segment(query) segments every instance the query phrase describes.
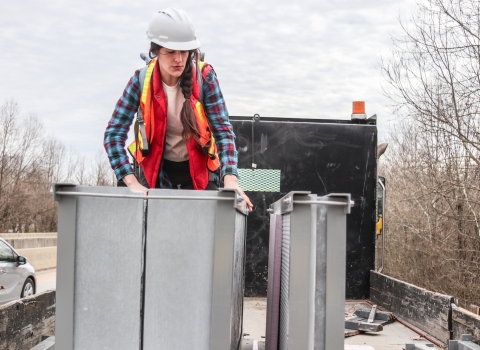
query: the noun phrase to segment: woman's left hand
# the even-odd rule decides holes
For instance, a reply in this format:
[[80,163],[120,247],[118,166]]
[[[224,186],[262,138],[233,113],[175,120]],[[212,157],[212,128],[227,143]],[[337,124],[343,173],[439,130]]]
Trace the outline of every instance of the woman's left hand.
[[252,212],[253,208],[253,205],[248,197],[244,192],[239,186],[237,177],[234,175],[225,175],[223,179],[224,184],[224,188],[226,188],[237,189],[240,194],[245,201],[249,211]]

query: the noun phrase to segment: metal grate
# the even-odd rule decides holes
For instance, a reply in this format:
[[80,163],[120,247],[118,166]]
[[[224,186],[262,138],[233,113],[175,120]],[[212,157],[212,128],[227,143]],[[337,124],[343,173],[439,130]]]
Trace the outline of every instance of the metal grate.
[[280,319],[279,342],[279,350],[288,350],[288,341],[289,319],[289,288],[290,256],[290,214],[284,214],[283,219],[282,251],[281,283],[280,306]]
[[280,186],[281,170],[273,169],[238,169],[239,175],[239,184],[241,188],[245,191],[270,192],[280,192]]
[[243,305],[244,283],[243,275],[244,273],[245,245],[246,219],[242,214],[235,214],[235,227],[233,272],[232,309],[231,313],[232,317],[231,324],[231,337],[230,350],[238,350],[238,344],[241,340],[242,335],[243,317]]

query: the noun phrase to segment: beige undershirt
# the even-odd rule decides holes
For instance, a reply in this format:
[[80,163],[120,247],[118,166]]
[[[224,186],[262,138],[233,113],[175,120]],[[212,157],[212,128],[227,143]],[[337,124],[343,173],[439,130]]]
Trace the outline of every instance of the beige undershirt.
[[181,89],[178,85],[174,86],[169,86],[162,82],[167,101],[167,121],[165,145],[164,158],[171,161],[179,162],[188,160],[188,153],[186,143],[183,139],[182,134],[183,130],[183,126],[181,122],[180,115],[185,99]]

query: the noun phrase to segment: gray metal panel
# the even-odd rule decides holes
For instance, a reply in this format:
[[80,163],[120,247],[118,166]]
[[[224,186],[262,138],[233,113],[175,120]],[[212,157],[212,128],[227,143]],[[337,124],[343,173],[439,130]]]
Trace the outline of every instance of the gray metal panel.
[[245,245],[246,223],[246,216],[237,212],[235,215],[235,227],[234,246],[233,251],[234,255],[233,268],[233,282],[231,320],[231,350],[237,350],[237,343],[242,339],[243,325],[243,308],[244,286]]
[[290,250],[291,216],[290,214],[283,215],[282,228],[282,238],[281,261],[281,280],[280,303],[279,338],[279,350],[288,350],[289,328],[289,296],[290,274]]
[[[69,350],[73,349],[73,332],[74,328],[73,324],[74,318],[74,290],[75,282],[74,278],[75,258],[76,213],[76,197],[71,197],[63,196],[58,198],[58,227],[57,250],[57,269],[56,292],[56,320],[55,333],[57,348],[62,349]],[[58,188],[76,192],[76,186],[69,185]],[[53,190],[55,193],[55,185]]]
[[[405,350],[431,350],[434,348],[434,344],[430,343],[407,343],[409,344],[405,344]],[[449,350],[451,350],[450,348]],[[453,350],[455,350],[454,348]]]
[[[75,281],[74,349],[140,349],[140,322],[142,238],[142,230],[144,211],[144,199],[130,199],[94,197],[77,197],[77,219]],[[130,190],[123,188],[93,187],[78,187],[79,192],[115,194],[133,194]]]
[[254,342],[254,340],[250,339],[246,339],[242,337],[241,344],[238,350],[253,350]]
[[[233,272],[236,268],[234,265],[234,259],[235,233],[237,233],[235,226],[236,211],[232,211],[230,203],[218,202],[216,212],[214,254],[214,265],[212,299],[212,313],[210,335],[210,346],[209,350],[214,350],[237,349],[241,340],[232,338],[232,330],[235,326],[233,316],[238,310],[234,311],[235,306],[234,299],[235,290]],[[232,195],[232,193],[219,193],[220,196]],[[243,260],[242,262],[242,275],[243,273]]]
[[[166,349],[210,349],[211,302],[216,211],[217,201],[201,200],[201,196],[211,196],[216,193],[205,191],[150,190],[149,195],[168,195],[177,196],[181,195],[198,196],[200,200],[148,199],[146,267],[145,289],[144,350],[158,349],[159,345]],[[223,204],[233,206],[233,201]]]
[[346,252],[346,215],[351,204],[349,195],[339,194],[317,198],[316,195],[290,193],[272,205],[275,213],[283,213],[282,262],[279,343],[279,350],[291,349],[320,350],[341,349],[344,345],[344,319]]
[[32,348],[29,350],[55,350],[55,337],[53,336],[51,336],[47,338],[43,340],[43,341]]
[[315,324],[314,329],[315,337],[315,350],[326,350],[325,346],[326,316],[326,296],[327,288],[326,284],[327,276],[327,215],[328,207],[324,205],[317,205],[316,238],[316,255],[315,290]]
[[[61,349],[157,349],[160,343],[165,348],[224,350],[237,350],[241,341],[245,246],[246,212],[245,204],[235,191],[200,191],[150,190],[150,196],[161,195],[165,198],[149,198],[148,219],[144,220],[145,199],[133,195],[128,188],[114,188],[75,187],[61,193],[54,191],[54,198],[59,201],[59,261],[61,274],[57,292],[64,308],[59,312],[57,303],[57,330]],[[142,279],[144,275],[146,285],[142,288]],[[63,339],[59,329],[65,329]]]
[[[160,344],[164,349],[235,350],[239,347],[242,328],[243,278],[246,217],[234,207],[234,192],[159,190],[151,190],[148,195],[199,197],[191,200],[175,199],[148,199],[147,227],[144,334],[144,350],[158,349]],[[208,200],[201,197],[233,198],[231,200]]]
[[473,338],[471,334],[462,334],[460,340],[449,340],[448,349],[449,350],[480,350],[480,345],[478,345],[472,342],[472,338]]
[[[313,333],[314,321],[313,323],[314,307],[314,260],[315,238],[316,209],[309,205],[296,205],[291,215],[291,236],[290,259],[290,283],[289,308],[289,330],[288,349],[292,350],[296,349],[313,350],[314,340]],[[317,195],[294,195],[293,199],[296,201],[312,201],[316,199]]]
[[327,254],[326,269],[326,314],[325,349],[343,349],[344,345],[344,323],[345,301],[346,260],[346,221],[345,208],[337,206],[328,206],[327,211],[327,243],[326,250]]

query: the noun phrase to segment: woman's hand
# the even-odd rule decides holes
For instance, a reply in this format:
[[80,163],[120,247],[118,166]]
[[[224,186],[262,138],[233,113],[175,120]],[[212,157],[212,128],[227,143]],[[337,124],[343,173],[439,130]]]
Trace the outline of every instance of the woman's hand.
[[128,187],[131,191],[135,192],[139,192],[146,196],[148,193],[148,189],[139,183],[137,179],[133,174],[129,174],[122,178],[123,181]]
[[224,184],[224,188],[226,188],[237,189],[240,194],[245,201],[249,211],[251,212],[253,209],[253,205],[248,197],[239,186],[237,177],[234,175],[225,175],[223,179]]

